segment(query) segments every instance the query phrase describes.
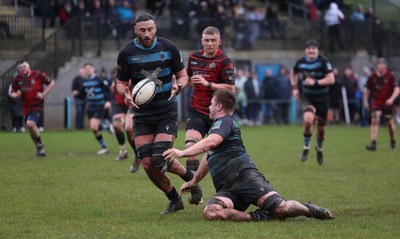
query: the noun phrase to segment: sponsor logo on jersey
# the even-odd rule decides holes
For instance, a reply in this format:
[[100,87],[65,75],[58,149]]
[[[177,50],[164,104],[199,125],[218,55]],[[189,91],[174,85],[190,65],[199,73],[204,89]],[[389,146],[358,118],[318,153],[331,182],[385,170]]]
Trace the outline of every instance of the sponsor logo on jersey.
[[209,66],[210,69],[215,69],[216,66],[214,62],[212,62]]
[[218,120],[220,121],[216,121],[213,125],[210,130],[214,130],[219,129],[222,124],[222,121]]

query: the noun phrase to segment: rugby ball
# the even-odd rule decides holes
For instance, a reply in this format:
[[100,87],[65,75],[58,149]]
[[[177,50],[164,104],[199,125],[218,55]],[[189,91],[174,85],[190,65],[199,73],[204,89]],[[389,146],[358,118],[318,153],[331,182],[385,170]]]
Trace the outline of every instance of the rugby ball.
[[146,104],[150,102],[154,97],[156,93],[156,86],[155,82],[151,79],[149,78],[145,78],[137,83],[134,87],[132,91],[132,98],[134,102],[137,106],[141,106]]

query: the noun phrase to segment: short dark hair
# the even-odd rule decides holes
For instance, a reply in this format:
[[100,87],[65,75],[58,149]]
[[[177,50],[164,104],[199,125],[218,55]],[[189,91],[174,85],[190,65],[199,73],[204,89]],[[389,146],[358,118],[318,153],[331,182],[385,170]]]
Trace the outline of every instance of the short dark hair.
[[376,64],[378,65],[379,64],[383,64],[388,65],[387,62],[387,60],[385,58],[381,57],[382,58],[378,58]]
[[221,103],[224,110],[231,113],[235,110],[235,98],[234,94],[230,91],[226,90],[218,90],[213,93],[213,95],[216,102],[217,103]]
[[21,59],[16,62],[17,66],[19,66],[25,63],[26,63],[30,64],[26,61],[27,60]]
[[313,39],[310,39],[305,42],[305,47],[308,47],[313,46],[318,48],[318,42],[317,41]]
[[93,64],[91,63],[84,63],[83,67],[89,66],[88,65],[93,67]]
[[140,15],[136,17],[135,22],[135,24],[139,22],[143,22],[153,20],[151,21],[155,21],[154,17],[150,14],[146,13],[144,13],[140,14]]

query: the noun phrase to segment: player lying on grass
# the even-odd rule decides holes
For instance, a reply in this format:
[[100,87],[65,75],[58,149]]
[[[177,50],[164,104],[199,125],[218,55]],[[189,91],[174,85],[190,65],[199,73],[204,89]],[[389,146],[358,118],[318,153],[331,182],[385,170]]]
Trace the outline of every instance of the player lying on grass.
[[[182,151],[174,148],[166,150],[162,155],[169,160],[196,155],[207,152],[206,156],[202,159],[198,170],[192,180],[183,184],[180,191],[185,192],[189,191],[210,172],[216,192],[216,193],[208,202],[203,212],[203,216],[207,220],[254,221],[258,221],[278,219],[284,219],[292,217],[302,216],[311,217],[319,219],[333,219],[334,217],[330,211],[324,208],[319,207],[309,202],[303,205],[296,201],[292,200],[283,200],[277,192],[269,183],[259,171],[248,155],[243,144],[239,127],[232,116],[235,108],[235,98],[232,92],[224,90],[214,92],[210,107],[210,118],[214,121],[208,134],[209,136],[196,144]],[[252,212],[245,212],[250,204],[258,206],[260,208]]]

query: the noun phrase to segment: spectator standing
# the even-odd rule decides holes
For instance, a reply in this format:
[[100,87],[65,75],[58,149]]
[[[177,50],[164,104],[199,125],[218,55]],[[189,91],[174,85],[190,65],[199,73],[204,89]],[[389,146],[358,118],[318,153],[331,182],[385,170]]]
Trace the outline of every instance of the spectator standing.
[[378,57],[382,57],[382,40],[385,39],[384,36],[384,32],[382,28],[382,23],[380,19],[375,15],[373,7],[369,7],[367,13],[365,14],[365,18],[367,22],[367,50],[370,56],[376,55]]
[[264,20],[264,16],[261,12],[259,8],[255,7],[249,7],[249,12],[247,16],[248,26],[248,37],[249,45],[250,49],[254,49],[256,43],[260,35],[260,31],[262,21]]
[[[243,123],[247,124],[246,123],[247,121],[245,113],[247,108],[247,99],[245,91],[244,86],[247,80],[248,76],[248,71],[245,72],[245,71],[241,69],[237,69],[236,73],[235,82],[235,89],[237,89],[240,93],[236,94],[241,96],[245,99],[243,100],[238,100],[237,105],[237,113],[243,121]],[[235,94],[237,93],[235,90]]]
[[255,73],[256,72],[251,72],[244,86],[245,94],[247,98],[247,102],[246,117],[248,121],[248,125],[261,124],[260,116],[261,106],[262,93],[261,89],[261,85]]
[[356,95],[358,88],[358,81],[357,76],[350,67],[345,67],[343,76],[341,80],[341,84],[345,87],[348,105],[349,112],[350,122],[354,122],[354,117],[357,112],[358,112],[357,107],[358,103],[356,100]]
[[248,48],[247,38],[248,36],[247,31],[248,33],[248,24],[245,18],[245,12],[239,11],[238,15],[234,17],[234,29],[235,33],[234,48],[237,50],[243,50]]
[[[379,58],[377,61],[377,70],[371,74],[365,86],[364,97],[364,103],[365,107],[371,114],[371,125],[370,134],[371,144],[366,145],[366,149],[372,151],[377,150],[377,139],[381,115],[384,116],[389,131],[390,141],[390,146],[393,151],[396,150],[395,127],[393,116],[393,104],[399,94],[399,84],[397,80],[387,69],[387,61],[383,58]],[[370,104],[370,96],[372,100]]]
[[262,97],[266,102],[266,116],[269,121],[273,118],[274,118],[276,123],[276,104],[275,100],[277,99],[277,86],[278,82],[277,77],[273,76],[271,69],[267,69],[265,72],[265,76],[262,87]]
[[21,98],[17,98],[15,99],[11,97],[12,88],[12,84],[10,84],[9,89],[8,96],[9,94],[9,105],[11,118],[12,128],[13,132],[24,132],[25,130],[25,128],[23,126],[23,117],[22,106],[22,102]]
[[287,67],[281,66],[280,69],[280,74],[278,78],[277,79],[277,97],[278,101],[277,106],[276,115],[275,117],[278,124],[287,124],[290,122],[288,121],[291,93],[291,88],[290,77],[286,68]]
[[341,37],[340,32],[341,21],[343,21],[345,17],[343,13],[335,2],[331,2],[329,7],[324,16],[324,21],[327,28],[328,33],[329,37],[329,43],[330,51],[333,52],[335,51],[335,44],[339,44],[338,45],[342,51],[344,47]]
[[333,68],[332,71],[334,75],[335,80],[333,84],[329,86],[329,112],[331,116],[331,119],[329,120],[331,124],[339,124],[340,122],[341,103],[342,101],[341,80],[339,76],[339,72],[337,68]]
[[365,29],[366,31],[365,24],[365,18],[363,6],[359,3],[356,8],[352,13],[350,17],[351,25],[350,23],[351,29],[350,33],[351,35],[351,39],[353,51],[355,54],[357,50],[357,46],[364,43],[365,37]]
[[17,62],[18,70],[18,74],[13,77],[10,96],[15,99],[21,97],[23,105],[23,113],[28,131],[36,147],[36,157],[46,157],[44,145],[42,141],[38,127],[38,123],[44,116],[44,99],[49,92],[53,89],[55,82],[43,72],[32,70],[28,62],[22,60],[22,61]]
[[135,16],[134,12],[128,0],[124,0],[122,4],[123,5],[118,8],[118,14],[120,22],[119,27],[119,31],[117,32],[120,32],[122,38],[126,38],[127,36],[128,31],[133,27]]
[[78,129],[84,129],[85,114],[86,102],[86,96],[81,90],[83,86],[83,83],[85,79],[85,70],[81,67],[78,71],[77,75],[73,80],[71,88],[74,99],[76,112],[75,110],[75,128]]
[[73,17],[74,13],[74,7],[71,1],[70,0],[66,0],[61,8],[58,13],[61,25],[63,25],[67,22]]
[[281,39],[282,37],[282,25],[278,17],[278,5],[277,7],[276,3],[271,3],[268,7],[266,11],[266,20],[271,39]]

